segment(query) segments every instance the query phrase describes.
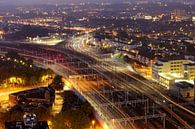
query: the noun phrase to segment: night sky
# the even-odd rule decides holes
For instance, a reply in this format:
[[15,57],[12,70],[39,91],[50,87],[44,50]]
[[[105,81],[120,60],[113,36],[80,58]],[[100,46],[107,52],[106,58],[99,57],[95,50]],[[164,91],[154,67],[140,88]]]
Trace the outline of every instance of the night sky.
[[97,2],[102,1],[122,1],[120,0],[0,0],[0,3],[9,4],[31,4],[46,3],[53,3],[66,2],[64,3],[69,2],[79,2],[94,1],[99,1]]
[[[12,5],[18,5],[33,4],[43,4],[47,3],[47,4],[51,3],[53,4],[62,3],[66,3],[64,4],[68,3],[73,2],[71,3],[75,2],[73,3],[84,2],[108,2],[106,1],[111,2],[115,2],[130,1],[135,1],[133,0],[0,0],[0,4],[3,5],[1,4]],[[184,1],[182,0],[147,0],[150,1],[169,1],[173,2]],[[191,1],[191,2],[195,0],[184,0],[187,1]]]

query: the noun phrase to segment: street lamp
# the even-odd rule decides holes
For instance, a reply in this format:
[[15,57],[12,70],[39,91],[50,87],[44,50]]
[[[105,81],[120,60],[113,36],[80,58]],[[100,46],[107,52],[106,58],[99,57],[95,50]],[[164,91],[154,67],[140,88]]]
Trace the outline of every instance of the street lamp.
[[92,123],[93,129],[95,129],[95,120],[92,120]]
[[112,124],[114,127],[115,120],[116,119],[112,119]]

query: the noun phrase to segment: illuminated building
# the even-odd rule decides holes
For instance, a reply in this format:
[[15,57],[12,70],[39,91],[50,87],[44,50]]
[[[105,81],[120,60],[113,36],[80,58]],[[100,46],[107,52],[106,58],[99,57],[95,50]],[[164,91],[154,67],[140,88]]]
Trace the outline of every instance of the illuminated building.
[[195,79],[195,63],[191,63],[189,64],[185,64],[184,67],[184,76],[187,80],[191,80]]
[[36,116],[35,114],[29,114],[27,113],[23,116],[24,124],[26,127],[31,127],[31,128],[35,127],[37,123]]
[[4,31],[0,29],[0,39],[2,39],[5,34],[5,32]]
[[189,15],[188,17],[185,11],[186,10],[175,9],[177,10],[174,10],[171,14],[171,19],[175,21],[180,21],[189,19]]
[[148,15],[143,17],[145,18],[143,19],[148,20],[152,20],[153,17]]
[[156,62],[158,63],[153,64],[152,67],[152,75],[153,79],[157,81],[161,84],[167,87],[168,88],[176,82],[176,80],[193,80],[195,77],[195,72],[194,68],[195,64],[192,60],[180,59],[161,59]]
[[193,16],[192,19],[193,22],[195,22],[195,16]]
[[63,42],[63,40],[61,38],[57,37],[37,37],[32,39],[31,37],[29,42],[37,44],[48,45],[55,45],[61,42]]

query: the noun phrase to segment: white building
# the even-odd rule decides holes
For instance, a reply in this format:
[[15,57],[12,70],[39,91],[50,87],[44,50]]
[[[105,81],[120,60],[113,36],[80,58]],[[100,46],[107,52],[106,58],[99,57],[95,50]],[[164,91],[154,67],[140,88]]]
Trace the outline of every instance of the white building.
[[185,64],[184,67],[184,77],[188,80],[194,80],[195,78],[195,63],[188,63],[190,64]]
[[195,22],[195,16],[193,16],[192,19],[193,22]]
[[191,60],[183,59],[161,59],[156,62],[156,63],[152,65],[152,75],[153,79],[157,81],[161,84],[167,87],[168,88],[170,88],[171,85],[175,83],[176,80],[194,80],[195,76],[195,62]]

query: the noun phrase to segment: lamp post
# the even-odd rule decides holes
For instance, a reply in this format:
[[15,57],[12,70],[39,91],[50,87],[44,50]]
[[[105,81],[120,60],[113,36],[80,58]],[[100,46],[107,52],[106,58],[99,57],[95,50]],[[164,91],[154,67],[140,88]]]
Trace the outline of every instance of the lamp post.
[[95,129],[95,120],[92,120],[92,125],[93,129]]

